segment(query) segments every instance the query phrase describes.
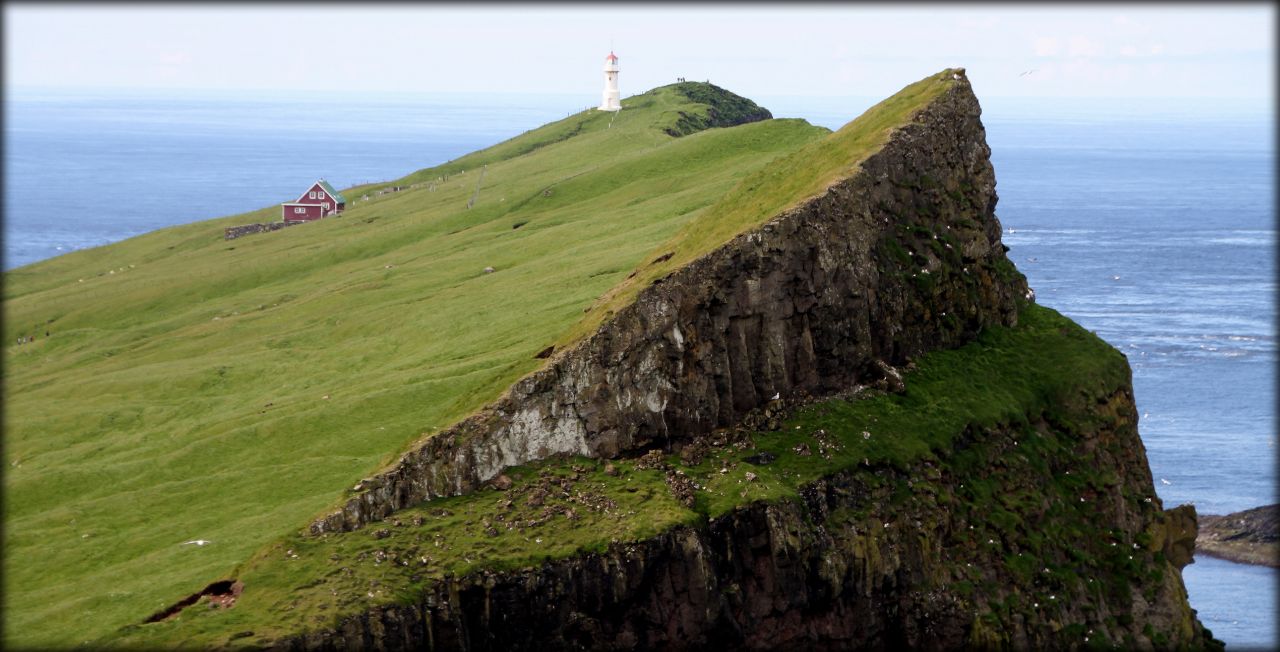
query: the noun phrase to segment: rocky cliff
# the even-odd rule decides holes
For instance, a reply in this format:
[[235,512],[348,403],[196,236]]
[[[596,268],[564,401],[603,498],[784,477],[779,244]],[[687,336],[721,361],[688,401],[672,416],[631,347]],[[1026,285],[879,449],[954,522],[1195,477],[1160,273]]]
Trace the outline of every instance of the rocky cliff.
[[388,472],[362,482],[345,506],[237,570],[241,593],[233,610],[200,609],[127,632],[120,644],[161,641],[298,650],[359,649],[938,649],[1221,649],[1188,605],[1179,570],[1191,561],[1197,530],[1193,507],[1164,510],[1155,492],[1137,425],[1129,366],[1123,355],[1060,315],[1038,306],[1000,244],[994,177],[976,100],[962,71],[945,71],[946,89],[891,132],[882,146],[820,192],[652,283],[588,337],[559,352],[481,413],[422,443]]
[[902,125],[847,178],[658,281],[576,346],[553,354],[545,367],[515,384],[503,397],[476,415],[426,440],[387,472],[362,482],[344,508],[312,523],[312,533],[353,529],[425,499],[470,492],[508,467],[562,453],[611,458],[730,425],[776,395],[825,394],[880,378],[886,366],[896,366],[929,350],[962,345],[987,325],[1015,323],[1015,301],[1028,293],[1025,281],[1004,255],[996,213],[995,179],[976,98],[962,72],[947,71],[949,88]]
[[1188,606],[1179,571],[1191,559],[1196,516],[1189,506],[1162,512],[1136,431],[1136,410],[1126,381],[1080,394],[1076,406],[1028,416],[1028,421],[966,430],[949,454],[902,468],[871,463],[806,484],[799,500],[749,504],[697,526],[679,527],[651,538],[511,572],[482,572],[432,583],[407,604],[377,608],[328,628],[274,642],[274,648],[296,650],[427,648],[441,650],[602,649],[973,649],[1053,649],[1091,647],[1134,649],[1219,648]]
[[1199,530],[1196,542],[1199,552],[1239,563],[1250,563],[1280,568],[1280,505],[1274,504],[1224,515],[1204,515],[1200,517]]

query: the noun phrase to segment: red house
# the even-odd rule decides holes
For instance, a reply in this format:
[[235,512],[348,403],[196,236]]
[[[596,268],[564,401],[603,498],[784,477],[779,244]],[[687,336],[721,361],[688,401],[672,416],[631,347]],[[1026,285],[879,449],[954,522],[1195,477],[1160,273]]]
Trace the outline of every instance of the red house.
[[345,198],[323,179],[320,179],[305,192],[294,202],[290,202],[282,204],[282,218],[285,223],[308,221],[316,220],[342,212],[345,207]]

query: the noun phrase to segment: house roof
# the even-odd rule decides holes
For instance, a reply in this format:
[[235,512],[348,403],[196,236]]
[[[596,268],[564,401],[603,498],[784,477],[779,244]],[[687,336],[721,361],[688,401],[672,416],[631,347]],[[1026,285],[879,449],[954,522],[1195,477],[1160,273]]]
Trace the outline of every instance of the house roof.
[[345,198],[326,181],[321,178],[318,182],[320,186],[324,189],[326,193],[334,198],[337,203],[345,203]]

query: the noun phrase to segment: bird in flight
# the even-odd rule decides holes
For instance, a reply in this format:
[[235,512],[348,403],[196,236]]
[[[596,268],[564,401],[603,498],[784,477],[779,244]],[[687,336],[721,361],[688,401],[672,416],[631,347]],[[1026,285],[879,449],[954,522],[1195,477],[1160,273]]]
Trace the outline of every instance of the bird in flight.
[[1027,76],[1032,74],[1038,71],[1038,68],[1034,69],[1024,71],[1017,76],[1022,77]]
[[193,540],[185,542],[179,545],[189,545],[193,544],[199,546],[203,546],[207,544],[211,543],[211,541],[200,539],[196,539],[198,540]]

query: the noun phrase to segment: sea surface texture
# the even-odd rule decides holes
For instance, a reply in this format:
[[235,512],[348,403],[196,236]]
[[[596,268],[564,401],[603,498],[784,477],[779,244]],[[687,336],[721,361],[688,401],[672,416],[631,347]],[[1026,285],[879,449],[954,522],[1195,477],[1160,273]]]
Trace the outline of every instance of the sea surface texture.
[[[1214,114],[1178,112],[1175,105],[1135,113],[1027,112],[986,120],[1001,200],[998,208],[1011,258],[1027,276],[1039,302],[1058,309],[1124,352],[1132,365],[1139,424],[1157,490],[1166,507],[1192,502],[1200,513],[1222,514],[1276,502],[1276,236],[1273,200],[1274,141],[1270,114],[1233,113],[1228,106]],[[1193,609],[1228,649],[1277,649],[1277,570],[1200,557],[1183,571]]]
[[[1042,303],[1068,315],[1124,352],[1132,365],[1142,433],[1159,493],[1167,507],[1190,502],[1202,513],[1226,513],[1276,501],[1275,383],[1276,359],[1274,143],[1271,107],[1260,103],[1114,100],[1010,100],[984,99],[984,119],[996,169],[1005,243]],[[254,95],[40,91],[6,92],[4,266],[7,270],[73,250],[105,244],[166,226],[241,212],[293,199],[321,176],[339,188],[369,181],[388,180],[495,143],[584,108],[595,99],[560,95]],[[1232,649],[1277,648],[1277,570],[1201,557],[1184,571],[1192,605],[1209,628]],[[799,117],[836,129],[876,101],[867,97],[819,98],[751,96],[779,117]]]

